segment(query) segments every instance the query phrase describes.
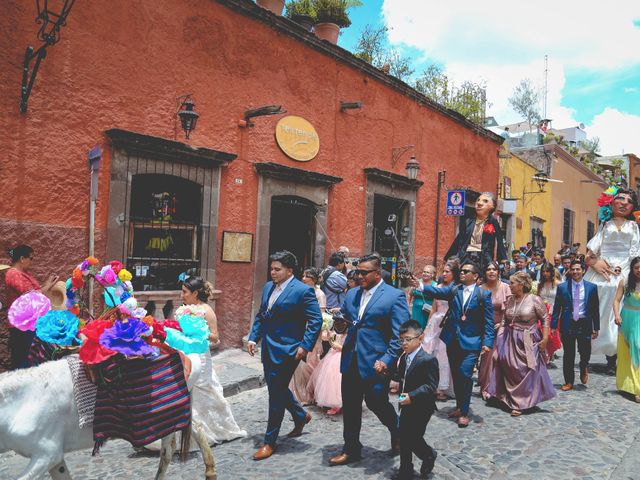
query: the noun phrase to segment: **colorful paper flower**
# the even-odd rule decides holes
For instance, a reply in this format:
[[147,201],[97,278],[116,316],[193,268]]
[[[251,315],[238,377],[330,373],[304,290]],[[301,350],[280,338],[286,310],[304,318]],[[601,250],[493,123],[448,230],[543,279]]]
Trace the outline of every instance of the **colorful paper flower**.
[[90,256],[86,258],[86,262],[87,261],[89,265],[93,266],[98,264],[98,259],[92,256]]
[[604,191],[604,194],[615,196],[617,193],[619,189],[617,186],[613,185],[611,185],[608,189]]
[[614,197],[605,193],[602,193],[598,199],[597,202],[599,207],[606,206],[612,203]]
[[111,328],[106,328],[100,337],[99,342],[102,346],[127,356],[149,355],[157,353],[155,349],[146,343],[143,337],[153,332],[145,323],[138,319],[130,319],[123,321],[116,321]]
[[113,322],[109,320],[95,320],[90,322],[80,330],[80,334],[86,337],[83,342],[79,352],[80,358],[84,364],[95,364],[103,362],[117,353],[115,351],[103,346],[98,342],[105,329],[113,327]]
[[103,267],[99,273],[95,276],[96,280],[103,286],[109,286],[114,284],[118,281],[118,277],[116,273],[110,265]]
[[598,212],[598,217],[601,222],[607,221],[611,219],[613,215],[611,206],[607,204],[607,206],[600,207],[599,211]]
[[188,304],[190,305],[183,305],[177,308],[176,313],[176,318],[180,318],[181,316],[188,315],[199,316],[204,318],[206,314],[206,306],[204,305]]
[[73,271],[71,279],[73,289],[79,289],[83,288],[84,284],[83,274],[80,268],[76,267]]
[[118,273],[118,277],[122,282],[126,282],[132,280],[132,274],[127,270],[123,268]]
[[14,327],[22,331],[34,331],[37,320],[51,310],[51,302],[45,295],[38,291],[31,291],[22,295],[15,300],[9,309],[8,314],[9,323]]
[[115,261],[110,261],[109,264],[115,273],[118,274],[124,267],[124,266],[121,262],[117,261],[113,260]]
[[495,227],[491,224],[487,224],[483,227],[483,231],[484,233],[493,234],[495,233]]
[[36,336],[44,342],[50,343],[62,346],[70,346],[75,344],[79,326],[79,318],[67,310],[51,310],[37,320],[36,325]]
[[634,217],[636,222],[640,222],[640,210],[632,212],[632,214]]
[[173,328],[165,327],[166,338],[165,343],[174,349],[179,350],[186,354],[196,353],[197,354],[209,352],[209,341],[210,331],[207,323],[203,317],[194,315],[183,315],[178,318],[179,325],[182,331]]

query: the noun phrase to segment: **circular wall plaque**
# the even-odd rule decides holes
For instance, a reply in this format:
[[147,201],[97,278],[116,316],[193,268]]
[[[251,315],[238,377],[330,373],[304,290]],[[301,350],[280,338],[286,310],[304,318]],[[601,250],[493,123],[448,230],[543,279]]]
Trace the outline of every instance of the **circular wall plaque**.
[[313,125],[303,118],[298,116],[286,116],[279,121],[276,126],[276,140],[278,145],[287,156],[298,161],[309,161],[316,157],[319,150],[319,137]]

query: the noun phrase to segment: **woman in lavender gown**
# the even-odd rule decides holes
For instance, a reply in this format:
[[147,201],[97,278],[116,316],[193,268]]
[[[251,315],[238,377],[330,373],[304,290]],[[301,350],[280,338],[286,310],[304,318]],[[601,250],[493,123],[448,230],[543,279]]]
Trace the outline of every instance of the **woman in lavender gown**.
[[[497,356],[492,380],[488,387],[488,392],[510,408],[512,416],[520,416],[523,410],[531,409],[538,404],[555,397],[555,390],[546,367],[545,350],[549,333],[549,323],[547,310],[541,298],[530,293],[532,281],[529,275],[523,272],[518,272],[510,277],[512,296],[506,301],[503,333],[497,336],[496,344]],[[543,327],[542,334],[538,327],[539,320]]]

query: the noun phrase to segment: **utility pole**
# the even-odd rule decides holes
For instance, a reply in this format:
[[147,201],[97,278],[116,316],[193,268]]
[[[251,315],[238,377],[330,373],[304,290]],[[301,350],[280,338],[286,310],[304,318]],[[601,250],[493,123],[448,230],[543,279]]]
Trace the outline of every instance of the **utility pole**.
[[548,55],[544,55],[544,64],[545,68],[544,73],[544,81],[543,110],[543,119],[547,119],[547,105],[548,83]]
[[435,230],[434,253],[433,264],[437,269],[438,248],[439,230],[440,210],[441,190],[445,183],[446,175],[446,170],[438,171],[437,192],[437,202],[435,218]]

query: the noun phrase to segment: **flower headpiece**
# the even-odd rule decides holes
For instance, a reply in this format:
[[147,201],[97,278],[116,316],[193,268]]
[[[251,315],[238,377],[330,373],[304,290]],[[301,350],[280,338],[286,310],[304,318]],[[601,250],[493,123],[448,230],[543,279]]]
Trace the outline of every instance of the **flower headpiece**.
[[604,191],[600,196],[597,201],[599,207],[598,214],[598,218],[602,223],[611,219],[613,215],[613,211],[611,205],[612,202],[619,189],[616,185],[612,185]]

